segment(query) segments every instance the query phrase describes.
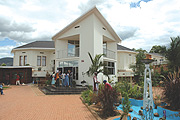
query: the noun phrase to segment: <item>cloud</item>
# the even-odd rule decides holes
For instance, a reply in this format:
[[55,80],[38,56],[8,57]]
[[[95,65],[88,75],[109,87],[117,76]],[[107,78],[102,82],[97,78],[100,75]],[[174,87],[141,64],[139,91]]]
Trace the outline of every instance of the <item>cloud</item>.
[[16,46],[11,46],[7,45],[9,46],[0,46],[0,58],[7,57],[12,57],[14,55],[11,54],[11,50]]
[[[51,40],[52,36],[62,29],[67,25],[77,18],[83,13],[96,5],[102,14],[122,39],[122,45],[131,48],[141,48],[149,50],[153,45],[167,45],[170,41],[170,37],[175,37],[180,34],[180,15],[180,1],[178,0],[119,0],[78,0],[74,1],[70,0],[56,0],[50,1],[38,0],[30,0],[32,1],[25,0],[7,1],[3,0],[5,1],[0,1],[0,39],[8,38],[14,40],[18,43],[26,43],[38,40]],[[130,6],[134,3],[134,7]]]

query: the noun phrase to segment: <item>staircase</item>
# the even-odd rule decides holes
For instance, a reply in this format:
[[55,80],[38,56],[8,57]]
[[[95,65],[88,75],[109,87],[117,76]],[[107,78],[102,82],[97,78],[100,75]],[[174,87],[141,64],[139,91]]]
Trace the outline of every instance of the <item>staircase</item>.
[[49,86],[45,86],[43,87],[39,87],[39,88],[44,94],[49,95],[58,95],[73,94],[82,94],[80,93],[88,88],[86,87],[79,86],[73,87],[61,87]]

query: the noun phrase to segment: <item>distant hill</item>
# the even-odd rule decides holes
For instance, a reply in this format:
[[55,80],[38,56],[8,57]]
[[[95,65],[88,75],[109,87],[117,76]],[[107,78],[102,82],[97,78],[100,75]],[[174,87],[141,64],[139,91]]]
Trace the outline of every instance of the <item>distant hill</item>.
[[1,64],[5,63],[7,67],[8,66],[13,66],[13,58],[9,57],[4,57],[6,58],[1,58],[0,61],[0,67],[1,65]]

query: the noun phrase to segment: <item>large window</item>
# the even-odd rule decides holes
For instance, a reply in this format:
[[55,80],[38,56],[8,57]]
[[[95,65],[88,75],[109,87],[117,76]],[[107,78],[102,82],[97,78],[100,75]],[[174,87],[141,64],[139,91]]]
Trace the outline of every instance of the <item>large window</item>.
[[24,56],[24,67],[27,63],[27,56]]
[[114,75],[115,73],[115,63],[113,62],[109,62],[105,61],[104,64],[105,62],[105,69],[109,70],[108,71],[109,76],[110,75]]
[[42,66],[40,65],[45,66],[46,66],[46,56],[37,56],[37,66]]
[[59,67],[62,67],[60,68],[65,67],[78,67],[78,61],[62,61],[64,62],[59,62]]
[[42,66],[46,66],[46,56],[42,56]]
[[41,56],[37,56],[37,66],[41,66]]
[[79,56],[79,41],[72,40],[68,40],[68,56],[72,56],[77,57]]
[[23,56],[20,56],[19,59],[19,65],[22,66],[23,64]]

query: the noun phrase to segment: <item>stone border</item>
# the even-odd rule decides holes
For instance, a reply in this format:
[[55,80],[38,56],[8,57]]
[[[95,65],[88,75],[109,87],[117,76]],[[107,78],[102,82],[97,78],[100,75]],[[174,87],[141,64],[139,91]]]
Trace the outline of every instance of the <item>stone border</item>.
[[96,119],[97,120],[102,120],[96,112],[90,109],[87,103],[86,104],[84,100],[81,96],[80,98],[82,102],[88,109]]

